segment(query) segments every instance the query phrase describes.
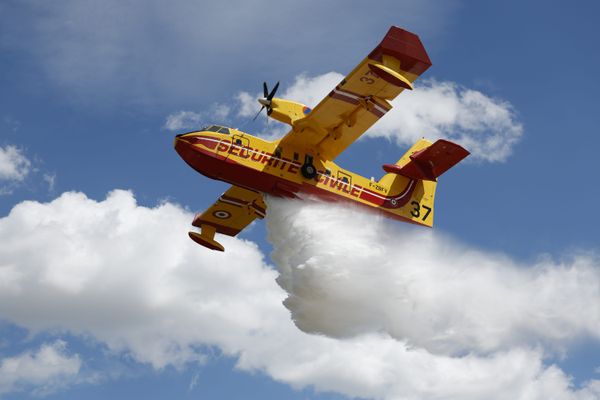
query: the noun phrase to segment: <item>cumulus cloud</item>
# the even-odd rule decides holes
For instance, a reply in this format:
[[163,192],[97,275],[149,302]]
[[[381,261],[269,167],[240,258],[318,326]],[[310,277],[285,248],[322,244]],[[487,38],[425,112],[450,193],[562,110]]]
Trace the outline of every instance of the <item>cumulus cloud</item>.
[[[401,308],[398,312],[415,318],[407,325],[419,325],[407,330],[407,340],[395,338],[391,329],[364,329],[347,333],[343,339],[303,333],[295,327],[281,302],[292,292],[296,296],[326,287],[324,283],[304,281],[285,269],[302,267],[285,259],[281,242],[274,238],[276,257],[281,262],[281,284],[291,291],[287,294],[276,283],[277,274],[266,262],[254,243],[230,237],[218,238],[228,250],[224,253],[209,252],[189,240],[185,234],[193,215],[175,204],[164,203],[152,208],[138,205],[130,191],[112,191],[105,200],[95,201],[80,193],[65,193],[50,203],[21,202],[0,223],[0,317],[34,332],[53,330],[94,338],[114,353],[126,353],[136,360],[158,368],[206,362],[204,346],[217,346],[227,355],[238,358],[237,368],[248,371],[263,371],[274,379],[299,387],[311,386],[318,390],[338,392],[353,397],[428,399],[499,399],[512,398],[535,399],[585,399],[600,395],[598,380],[574,389],[571,378],[556,366],[545,364],[543,348],[526,345],[528,341],[511,341],[508,336],[496,335],[498,341],[523,345],[490,346],[499,351],[479,352],[477,344],[469,347],[454,339],[415,342],[411,329],[433,336],[427,316]],[[305,234],[294,236],[283,246],[298,249],[295,261],[302,261],[308,245],[318,234],[307,229],[308,213],[299,213],[297,219],[289,219],[291,210],[298,210],[294,202],[277,204],[270,201],[271,235],[276,234],[272,224],[285,219],[289,230]],[[406,291],[394,294],[432,314],[432,318],[439,315],[423,297],[435,297],[445,277],[435,278],[427,292],[414,294],[406,283]],[[376,229],[363,226],[369,232],[359,238],[366,240],[362,248],[380,260],[388,242],[375,244],[368,235],[377,235]],[[554,312],[565,321],[558,331],[574,335],[586,330],[576,314],[572,320],[564,319],[564,307]],[[351,303],[360,317],[365,315],[363,307],[381,312],[373,303],[388,303],[389,289],[385,288],[367,304]],[[351,274],[360,274],[365,270],[347,268],[323,277],[346,288]],[[571,285],[594,296],[592,280],[571,279]],[[343,258],[355,254],[340,241],[330,252]],[[493,289],[495,274],[482,275],[473,283]],[[324,265],[317,245],[314,259],[304,260],[302,268]],[[453,351],[440,351],[439,343],[474,350],[457,356]],[[446,300],[457,294],[452,304],[462,309],[462,294],[445,287]],[[334,309],[344,301],[333,302],[319,293],[324,308]],[[362,284],[354,284],[359,299],[368,290]],[[451,318],[457,318],[460,312],[444,305]],[[339,214],[336,210],[326,220],[333,224]],[[303,309],[317,319],[321,316],[312,308]],[[321,213],[319,204],[306,209]],[[549,335],[549,340],[561,342],[562,337]],[[354,320],[363,328],[367,325],[359,317]],[[553,287],[541,281],[537,289]],[[437,325],[442,328],[449,326],[443,320]],[[419,282],[418,275],[407,280]],[[373,279],[362,274],[358,279]],[[507,310],[501,308],[497,319]],[[496,314],[495,309],[481,309]]]
[[0,358],[0,394],[20,390],[30,389],[36,394],[46,394],[66,385],[71,381],[75,379],[80,370],[82,364],[78,355],[68,355],[65,341],[58,340],[52,343],[43,344],[37,351],[27,351],[12,357]]
[[254,116],[261,107],[257,101],[258,98],[262,97],[262,94],[256,93],[254,96],[247,92],[241,92],[238,93],[235,97],[238,103],[238,116],[247,117]]
[[167,116],[164,128],[170,131],[178,131],[184,129],[189,129],[195,127],[200,127],[202,123],[203,117],[200,113],[198,113],[191,111],[178,111]]
[[177,131],[199,129],[203,126],[213,123],[226,123],[228,117],[230,112],[230,108],[227,105],[216,103],[211,106],[209,110],[205,112],[179,111],[173,113],[167,116],[164,126],[164,128],[170,131]]
[[[265,276],[274,279],[274,272],[264,267],[261,254],[253,243],[227,238],[221,240],[228,250],[226,262],[213,252],[202,251],[185,235],[193,216],[175,205],[166,203],[152,209],[138,206],[130,192],[114,191],[104,202],[96,202],[79,193],[66,193],[50,203],[23,202],[16,206],[6,218],[0,220],[0,277],[0,315],[35,332],[57,326],[79,334],[91,333],[114,351],[127,350],[137,360],[150,363],[158,368],[168,365],[181,365],[204,358],[193,347],[195,342],[210,343],[228,332],[247,331],[259,326],[261,309],[253,309],[245,297],[236,294],[239,283],[246,289],[239,292],[245,294],[264,291]],[[232,286],[227,283],[231,274],[239,276]]]
[[[431,140],[445,138],[458,142],[467,148],[472,154],[471,158],[482,161],[495,162],[506,160],[511,153],[514,146],[520,139],[523,133],[523,126],[517,119],[512,105],[506,101],[490,97],[478,91],[466,88],[454,82],[440,82],[431,79],[417,82],[414,91],[405,91],[390,103],[395,107],[366,132],[365,137],[383,137],[394,141],[400,146],[410,146],[423,136]],[[344,75],[334,72],[330,72],[312,77],[305,74],[298,76],[293,83],[280,97],[301,102],[311,107],[315,106],[343,79]],[[237,96],[240,106],[240,115],[250,115],[256,98],[247,93],[241,93]]]
[[22,181],[26,178],[30,171],[31,163],[25,155],[24,156],[23,150],[13,145],[8,145],[4,147],[0,147],[0,181]]
[[492,162],[504,161],[511,155],[513,146],[522,138],[523,126],[517,119],[512,105],[506,101],[490,97],[476,90],[466,88],[453,82],[440,82],[433,80],[426,80],[417,84],[413,92],[405,91],[392,102],[394,108],[369,131],[368,135],[374,137],[384,137],[395,140],[400,144],[411,144],[423,136],[431,139],[446,138],[458,142],[471,151],[473,159]]

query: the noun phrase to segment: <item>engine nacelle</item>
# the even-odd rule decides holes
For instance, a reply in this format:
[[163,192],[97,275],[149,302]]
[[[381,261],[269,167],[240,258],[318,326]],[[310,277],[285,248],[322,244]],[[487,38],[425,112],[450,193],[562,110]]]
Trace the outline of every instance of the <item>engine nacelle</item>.
[[297,102],[278,98],[274,98],[271,100],[269,116],[279,121],[293,126],[294,122],[304,117],[310,113],[311,109],[305,105]]

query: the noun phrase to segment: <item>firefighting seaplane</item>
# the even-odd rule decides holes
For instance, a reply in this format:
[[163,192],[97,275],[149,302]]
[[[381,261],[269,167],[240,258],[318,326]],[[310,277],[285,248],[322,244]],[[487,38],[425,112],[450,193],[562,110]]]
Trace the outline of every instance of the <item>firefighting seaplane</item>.
[[291,126],[289,132],[280,140],[268,141],[233,128],[214,125],[192,132],[177,135],[174,144],[177,153],[196,171],[210,178],[224,181],[232,185],[215,203],[202,213],[196,215],[192,223],[200,232],[192,231],[188,234],[195,242],[210,249],[224,251],[224,247],[214,239],[216,233],[235,236],[257,218],[264,218],[267,212],[263,194],[293,198],[305,193],[329,200],[354,202],[380,212],[387,216],[398,220],[431,227],[434,219],[434,201],[437,178],[469,154],[467,150],[452,142],[441,139],[433,143],[424,139],[419,140],[394,164],[384,164],[382,169],[386,172],[380,180],[369,179],[338,166],[334,161],[340,154],[392,108],[390,102],[404,90],[413,88],[412,83],[432,65],[418,35],[393,26],[375,49],[351,72],[312,110],[304,104],[274,97],[279,86],[279,82],[269,91],[267,85],[263,84],[264,97],[258,100],[268,116]]

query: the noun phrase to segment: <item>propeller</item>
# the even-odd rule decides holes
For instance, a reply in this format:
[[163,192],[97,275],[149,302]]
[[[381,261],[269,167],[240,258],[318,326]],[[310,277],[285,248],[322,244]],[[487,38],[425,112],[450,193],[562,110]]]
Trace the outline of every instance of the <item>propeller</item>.
[[263,109],[267,108],[267,115],[270,115],[272,111],[271,102],[279,86],[279,80],[275,85],[269,93],[267,83],[263,81],[263,98],[259,98],[258,101],[262,106],[259,111],[252,120],[254,121],[262,111]]

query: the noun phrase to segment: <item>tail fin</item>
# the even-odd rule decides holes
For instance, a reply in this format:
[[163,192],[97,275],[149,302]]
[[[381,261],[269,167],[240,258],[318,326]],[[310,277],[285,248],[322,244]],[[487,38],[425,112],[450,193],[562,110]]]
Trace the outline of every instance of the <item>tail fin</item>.
[[414,144],[402,157],[396,164],[386,164],[382,167],[387,173],[380,179],[379,183],[388,188],[390,193],[394,193],[406,185],[407,180],[413,180],[417,182],[411,199],[400,211],[402,216],[411,220],[416,223],[428,226],[433,226],[433,211],[437,178],[470,154],[462,147],[452,142],[441,139],[433,143],[423,138]]

